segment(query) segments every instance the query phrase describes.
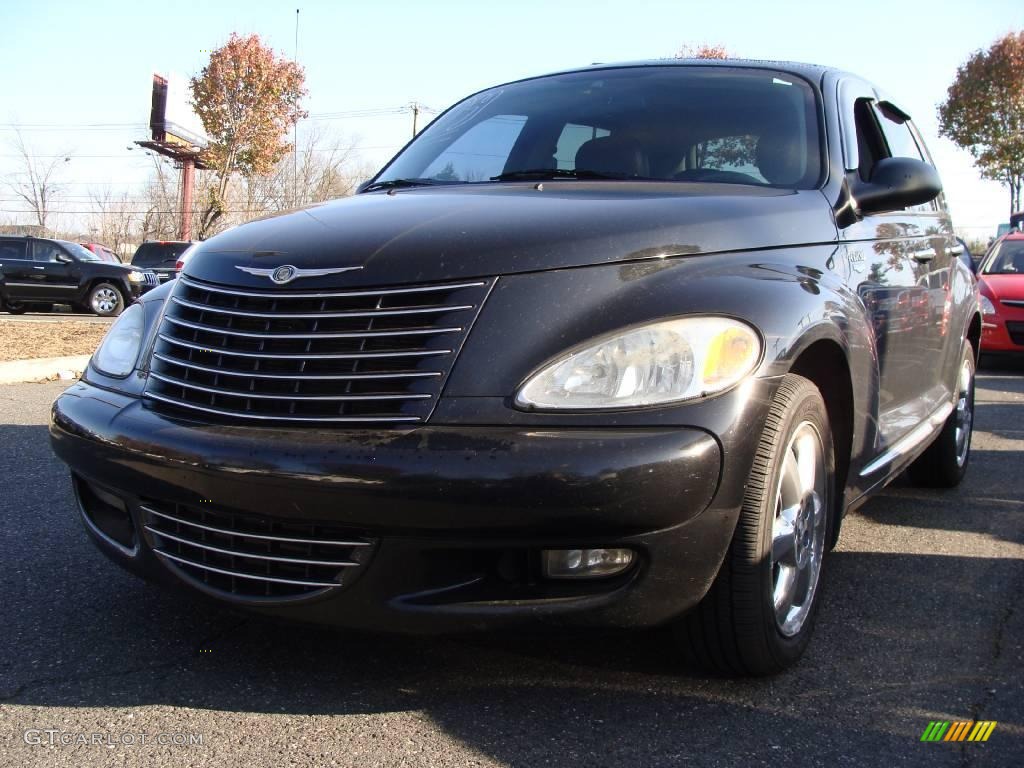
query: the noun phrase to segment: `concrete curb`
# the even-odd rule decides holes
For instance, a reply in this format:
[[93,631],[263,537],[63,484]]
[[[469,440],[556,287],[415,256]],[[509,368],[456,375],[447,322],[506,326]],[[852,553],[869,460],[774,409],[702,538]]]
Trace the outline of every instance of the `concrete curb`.
[[79,355],[0,362],[0,385],[13,383],[40,382],[59,380],[71,380],[79,378],[86,367],[91,355]]

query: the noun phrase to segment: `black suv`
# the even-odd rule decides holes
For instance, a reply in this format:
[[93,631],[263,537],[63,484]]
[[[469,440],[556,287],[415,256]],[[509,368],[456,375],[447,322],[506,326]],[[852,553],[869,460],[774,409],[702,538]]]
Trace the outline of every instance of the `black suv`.
[[93,252],[74,242],[28,237],[0,236],[0,307],[13,314],[20,314],[30,309],[48,310],[56,303],[69,304],[78,309],[104,316],[117,316],[133,300],[159,283],[153,271],[144,271],[128,266],[106,262]]
[[131,264],[138,268],[149,269],[156,273],[161,284],[176,277],[176,265],[181,255],[194,243],[187,241],[147,241],[139,246],[132,258]]

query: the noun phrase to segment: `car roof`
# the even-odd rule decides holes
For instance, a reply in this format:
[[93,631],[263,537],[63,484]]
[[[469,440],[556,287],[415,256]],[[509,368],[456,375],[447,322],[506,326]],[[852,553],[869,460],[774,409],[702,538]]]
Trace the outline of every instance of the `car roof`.
[[[542,77],[580,72],[627,68],[676,66],[681,67],[726,67],[768,70],[778,72],[789,72],[817,84],[826,73],[831,72],[840,75],[854,75],[838,68],[810,63],[779,60],[745,59],[738,58],[718,59],[691,58],[689,59],[664,59],[644,60],[610,63],[597,62],[587,66],[557,71],[537,76]],[[524,80],[536,79],[531,77]]]

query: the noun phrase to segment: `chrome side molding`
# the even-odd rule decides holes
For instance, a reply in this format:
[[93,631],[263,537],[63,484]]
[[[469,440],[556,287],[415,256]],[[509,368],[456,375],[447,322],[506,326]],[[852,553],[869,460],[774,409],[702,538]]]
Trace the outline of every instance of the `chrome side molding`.
[[931,437],[940,429],[954,408],[952,402],[947,402],[938,408],[916,427],[895,442],[890,448],[866,465],[860,472],[860,477],[865,477],[892,463],[896,459],[908,453]]

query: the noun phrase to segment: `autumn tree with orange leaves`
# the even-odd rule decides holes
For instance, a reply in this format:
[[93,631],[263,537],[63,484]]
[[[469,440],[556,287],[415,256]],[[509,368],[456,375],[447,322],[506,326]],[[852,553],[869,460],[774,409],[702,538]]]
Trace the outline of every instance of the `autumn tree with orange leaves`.
[[946,101],[938,107],[940,133],[971,153],[984,178],[999,181],[1009,188],[1011,213],[1024,208],[1024,31],[1008,34],[994,43],[988,50],[976,51],[957,71],[956,78],[948,90]]
[[299,105],[305,94],[303,69],[294,62],[278,55],[255,34],[243,37],[233,33],[225,44],[211,53],[209,63],[190,83],[194,109],[200,118],[211,141],[206,158],[216,171],[217,184],[212,186],[199,225],[199,237],[205,237],[225,213],[227,188],[234,173],[250,178],[271,173],[292,147],[286,140],[288,131],[296,121],[308,115]]
[[727,50],[724,45],[703,43],[696,46],[688,44],[684,44],[675,55],[674,58],[681,59],[711,59],[722,60],[730,58]]

